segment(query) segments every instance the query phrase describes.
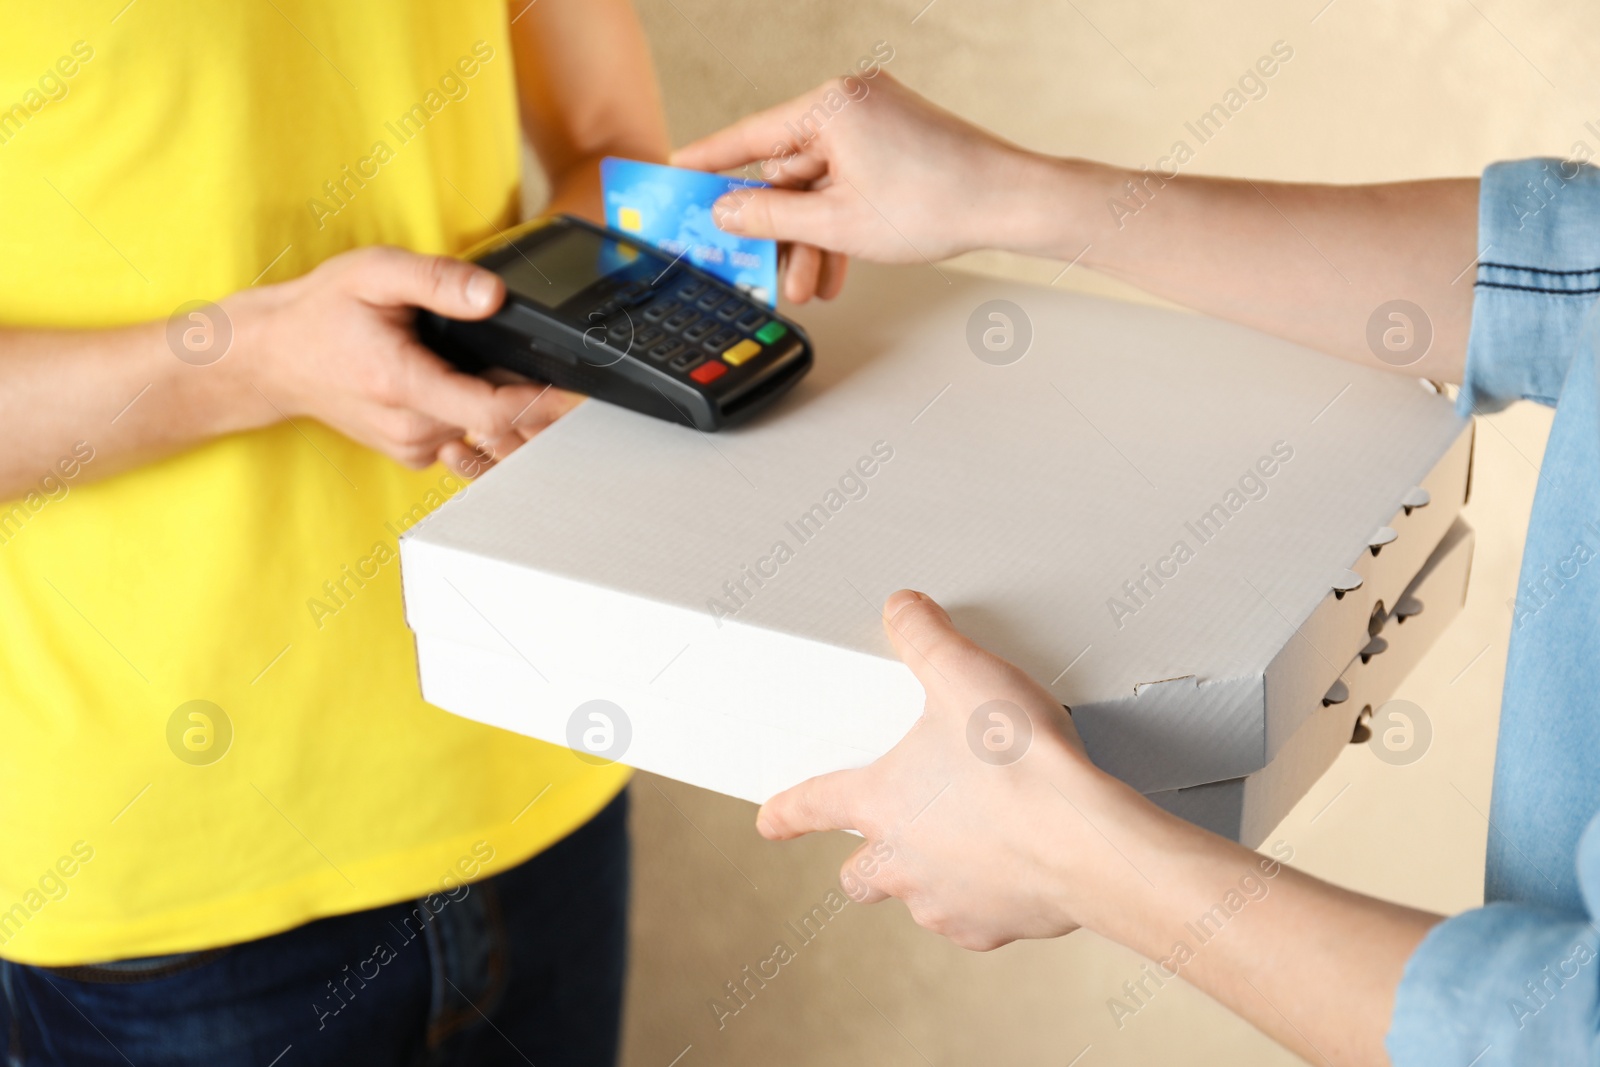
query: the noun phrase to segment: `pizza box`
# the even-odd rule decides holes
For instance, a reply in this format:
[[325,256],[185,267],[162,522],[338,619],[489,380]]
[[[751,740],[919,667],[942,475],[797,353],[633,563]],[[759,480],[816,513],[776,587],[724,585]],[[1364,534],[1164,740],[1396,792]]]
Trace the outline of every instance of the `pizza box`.
[[[1372,639],[1311,713],[1310,717],[1265,768],[1242,778],[1150,794],[1150,799],[1168,811],[1253,848],[1258,847],[1332,765],[1353,739],[1370,743],[1380,758],[1409,762],[1424,755],[1427,740],[1416,733],[1416,723],[1394,717],[1415,714],[1402,707],[1389,714],[1384,705],[1464,606],[1474,546],[1473,530],[1458,518],[1415,580],[1375,624]],[[1401,731],[1411,731],[1396,743],[1381,732],[1390,718]],[[1374,735],[1374,715],[1380,723]]]
[[891,591],[909,585],[936,597],[970,636],[1021,665],[1071,708],[1092,758],[1145,793],[1245,777],[1268,766],[1367,642],[1369,620],[1397,599],[1448,530],[1468,490],[1471,426],[1425,383],[1336,360],[1251,330],[1194,315],[929,269],[855,266],[844,297],[795,312],[814,342],[818,365],[789,395],[748,424],[710,435],[593,401],[582,405],[401,537],[403,588],[425,699],[455,713],[756,802],[814,774],[867,763],[891,747],[921,712],[922,691],[882,636],[879,607]]

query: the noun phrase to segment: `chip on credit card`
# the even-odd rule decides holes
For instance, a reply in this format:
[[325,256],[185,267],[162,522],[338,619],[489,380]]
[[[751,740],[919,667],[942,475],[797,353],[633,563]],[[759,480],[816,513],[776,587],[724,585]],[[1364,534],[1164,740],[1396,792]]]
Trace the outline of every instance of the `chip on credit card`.
[[768,183],[607,156],[601,162],[601,178],[607,226],[630,234],[722,280],[771,307],[776,305],[778,260],[776,241],[737,236],[721,230],[713,220],[712,205],[723,195],[742,188],[764,188]]

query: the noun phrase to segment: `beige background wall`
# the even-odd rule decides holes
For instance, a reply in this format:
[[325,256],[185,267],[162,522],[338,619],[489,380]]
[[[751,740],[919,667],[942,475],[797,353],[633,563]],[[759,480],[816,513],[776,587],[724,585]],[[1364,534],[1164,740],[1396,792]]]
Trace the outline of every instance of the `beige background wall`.
[[[1276,40],[1289,43],[1295,56],[1197,157],[1191,172],[1352,181],[1474,173],[1493,158],[1566,152],[1600,110],[1585,54],[1600,37],[1600,9],[1545,0],[1457,0],[1419,4],[1310,0],[934,0],[804,0],[636,0],[656,51],[674,137],[678,144],[844,70],[882,39],[896,50],[888,70],[942,104],[1027,146],[1136,164],[1153,161]],[[974,956],[916,929],[898,904],[847,908],[744,1010],[719,1030],[707,1003],[779,939],[797,943],[783,927],[822,901],[851,842],[840,836],[772,847],[753,833],[751,806],[642,774],[635,787],[637,862],[625,1062],[631,1067],[730,1064],[1015,1064],[1286,1063],[1290,1058],[1196,992],[1173,982],[1119,1029],[1106,1004],[1141,969],[1138,957],[1087,934]],[[1466,513],[1480,535],[1468,608],[1397,694],[1425,708],[1436,729],[1432,747],[1418,764],[1394,768],[1353,746],[1271,838],[1292,845],[1296,864],[1356,889],[1447,912],[1479,903],[1489,783],[1514,579],[1549,415],[1525,405],[1479,424],[1474,498]],[[1048,283],[1060,265],[981,255],[965,266]],[[1079,269],[1060,284],[1128,295]]]

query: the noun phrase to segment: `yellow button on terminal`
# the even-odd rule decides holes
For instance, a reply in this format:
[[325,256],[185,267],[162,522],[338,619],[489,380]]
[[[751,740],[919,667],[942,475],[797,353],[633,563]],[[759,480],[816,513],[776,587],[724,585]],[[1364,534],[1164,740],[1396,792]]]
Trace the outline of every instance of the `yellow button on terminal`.
[[741,365],[760,353],[762,346],[754,340],[746,339],[724,351],[722,358],[725,362],[733,366]]

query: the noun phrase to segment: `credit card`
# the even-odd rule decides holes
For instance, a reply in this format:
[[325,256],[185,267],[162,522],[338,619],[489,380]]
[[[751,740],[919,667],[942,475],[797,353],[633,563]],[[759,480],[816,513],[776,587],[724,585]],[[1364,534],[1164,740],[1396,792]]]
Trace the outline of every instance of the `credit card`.
[[684,260],[772,307],[776,304],[778,262],[776,241],[740,237],[719,229],[712,218],[712,205],[723,195],[740,188],[764,188],[768,183],[607,156],[601,162],[601,179],[607,225],[633,235],[675,258],[681,255]]

